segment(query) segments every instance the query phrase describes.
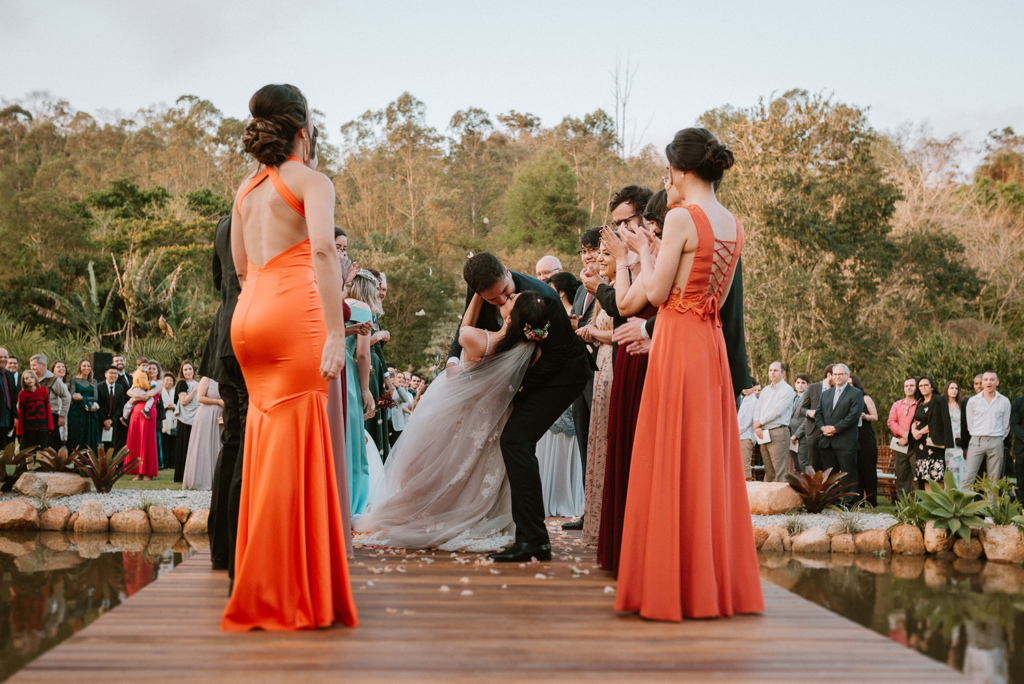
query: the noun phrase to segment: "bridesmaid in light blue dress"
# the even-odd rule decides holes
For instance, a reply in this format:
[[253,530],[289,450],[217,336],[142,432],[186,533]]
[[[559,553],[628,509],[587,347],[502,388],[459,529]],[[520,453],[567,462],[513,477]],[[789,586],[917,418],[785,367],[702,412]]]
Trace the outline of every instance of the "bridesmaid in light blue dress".
[[[361,365],[365,367],[365,374],[368,388],[370,365],[369,336],[351,336],[346,339],[347,358],[346,369],[348,398],[347,403],[346,452],[347,458],[349,497],[352,516],[358,515],[364,512],[369,497],[369,478],[363,414],[364,403],[360,369]],[[371,312],[364,303],[356,299],[350,299],[346,301],[351,306],[351,317],[350,324],[359,324],[370,320]]]

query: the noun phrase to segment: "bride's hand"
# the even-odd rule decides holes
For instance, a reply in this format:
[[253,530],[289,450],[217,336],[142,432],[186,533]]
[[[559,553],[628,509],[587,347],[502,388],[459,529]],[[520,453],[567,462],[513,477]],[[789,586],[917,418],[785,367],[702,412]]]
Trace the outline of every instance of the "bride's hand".
[[333,336],[329,335],[324,346],[321,360],[320,373],[323,379],[332,380],[336,378],[344,367],[346,358],[346,349],[344,336]]

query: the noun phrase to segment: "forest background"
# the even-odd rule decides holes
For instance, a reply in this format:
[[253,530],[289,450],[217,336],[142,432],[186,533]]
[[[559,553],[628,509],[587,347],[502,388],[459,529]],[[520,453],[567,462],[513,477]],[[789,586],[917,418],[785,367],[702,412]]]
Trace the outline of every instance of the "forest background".
[[[959,138],[934,139],[925,129],[873,130],[865,110],[826,95],[794,90],[747,108],[723,107],[707,112],[698,120],[733,148],[738,162],[721,187],[720,199],[744,224],[745,321],[751,374],[760,378],[775,359],[817,379],[827,363],[846,361],[883,408],[900,395],[905,374],[924,374],[969,385],[975,373],[992,368],[1001,374],[1001,391],[1011,397],[1024,393],[1024,321],[1019,314],[1024,287],[1024,138],[1008,128],[988,134],[983,162],[971,171],[958,165],[969,152]],[[99,120],[49,93],[0,100],[0,343],[23,362],[38,351],[73,365],[97,348],[156,358],[167,367],[199,357],[219,302],[210,273],[214,229],[251,164],[240,147],[245,121],[223,116],[213,103],[191,95],[138,111],[129,118]],[[337,187],[336,223],[349,233],[351,258],[388,274],[384,326],[392,332],[387,358],[401,366],[430,372],[437,365],[456,330],[464,301],[461,265],[472,252],[493,250],[511,267],[529,274],[542,254],[556,254],[568,271],[579,272],[578,236],[583,229],[609,221],[608,201],[626,183],[657,187],[666,165],[661,149],[629,149],[618,108],[544,126],[535,115],[513,111],[493,115],[474,107],[455,113],[445,131],[426,125],[425,104],[406,92],[391,103],[321,135],[320,168]]]

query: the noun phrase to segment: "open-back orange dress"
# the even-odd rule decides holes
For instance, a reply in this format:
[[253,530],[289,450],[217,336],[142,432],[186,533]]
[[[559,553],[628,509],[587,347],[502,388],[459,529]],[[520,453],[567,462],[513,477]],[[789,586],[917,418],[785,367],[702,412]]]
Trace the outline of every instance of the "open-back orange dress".
[[717,240],[705,214],[697,205],[687,205],[698,231],[698,246],[684,291],[676,285],[658,316],[634,439],[620,555],[616,610],[640,613],[645,618],[670,621],[762,612],[764,608],[740,447],[735,401],[718,304],[741,253],[742,228],[737,220],[737,239],[733,242]]
[[[250,264],[232,321],[231,333],[234,350],[245,378],[249,397],[233,591],[221,623],[222,630],[288,630],[326,627],[337,621],[355,627],[358,617],[350,587],[331,439],[327,415],[328,383],[318,374],[327,331],[313,270],[308,238],[279,253],[260,268]],[[303,204],[288,190],[274,168],[267,168],[252,179],[238,199],[239,206],[252,189],[269,176],[281,197],[297,212],[305,217]]]

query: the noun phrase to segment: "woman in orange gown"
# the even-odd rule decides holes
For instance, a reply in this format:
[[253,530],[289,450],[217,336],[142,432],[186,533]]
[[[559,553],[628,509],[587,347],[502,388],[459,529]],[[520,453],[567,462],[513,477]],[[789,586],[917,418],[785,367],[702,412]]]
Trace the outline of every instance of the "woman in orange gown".
[[328,384],[344,367],[345,357],[341,270],[334,243],[334,190],[330,179],[304,165],[312,155],[310,142],[313,129],[305,99],[294,85],[270,85],[258,90],[249,103],[252,117],[242,142],[260,165],[236,195],[232,219],[232,252],[242,289],[232,321],[232,345],[244,375],[249,396],[233,590],[220,626],[229,631],[311,629],[339,622],[355,627],[358,618],[349,583],[343,528],[327,412]]
[[[670,164],[665,184],[670,207],[660,245],[643,234],[624,231],[628,246],[641,254],[643,284],[650,302],[661,307],[655,331],[634,440],[622,540],[616,610],[638,612],[645,618],[672,621],[764,611],[764,606],[740,449],[735,400],[719,314],[720,303],[727,298],[742,245],[742,227],[715,197],[714,184],[733,163],[733,155],[705,129],[691,128],[678,132],[666,151]],[[650,249],[658,247],[656,266]]]

